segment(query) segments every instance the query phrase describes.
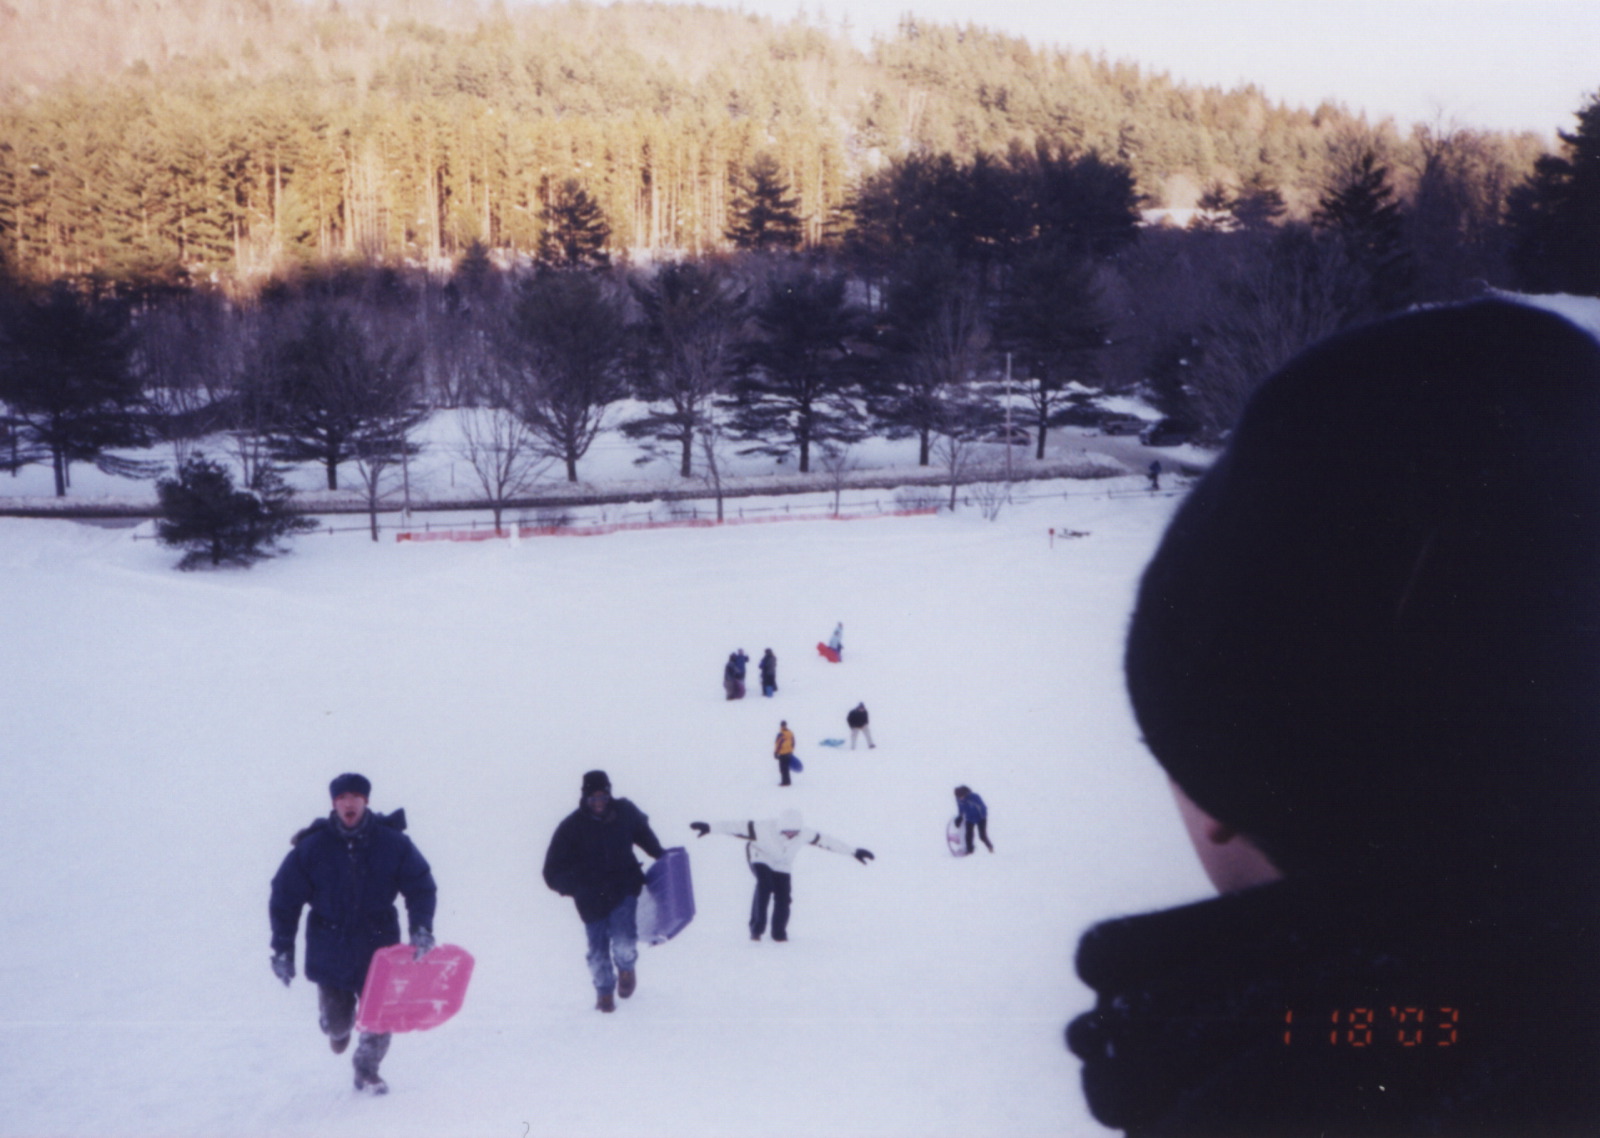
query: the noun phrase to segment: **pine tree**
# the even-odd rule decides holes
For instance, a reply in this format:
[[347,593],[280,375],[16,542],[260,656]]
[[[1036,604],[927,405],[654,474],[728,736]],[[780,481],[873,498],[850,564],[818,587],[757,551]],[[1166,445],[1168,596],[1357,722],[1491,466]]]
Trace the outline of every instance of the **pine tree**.
[[760,154],[750,163],[736,189],[734,200],[730,208],[733,219],[725,235],[738,249],[764,252],[797,250],[803,242],[804,232],[803,220],[799,213],[799,198],[790,195],[790,187],[783,178],[777,160],[768,154]]
[[1600,296],[1600,93],[1577,112],[1578,128],[1571,132],[1560,132],[1564,153],[1539,157],[1531,176],[1512,193],[1507,218],[1514,234],[1513,263],[1523,287],[1543,291],[1561,291]]
[[324,465],[328,490],[338,489],[338,466],[351,459],[371,460],[416,453],[406,434],[423,416],[413,397],[419,362],[415,353],[398,344],[380,344],[346,312],[317,297],[300,313],[289,312],[265,363],[262,395],[266,402],[268,446],[274,458],[291,462],[316,461]]
[[621,426],[624,433],[633,438],[649,438],[678,448],[680,476],[691,476],[694,440],[705,422],[713,397],[727,390],[734,371],[737,346],[746,316],[749,295],[729,278],[708,265],[687,262],[663,267],[652,280],[636,282],[632,291],[644,315],[640,351],[635,361],[635,395],[653,405],[648,413]]
[[577,465],[603,426],[607,408],[626,393],[624,359],[626,330],[622,300],[595,271],[544,271],[524,283],[514,305],[506,351],[511,405],[540,443],[543,453],[563,461],[569,482],[577,482]]
[[566,179],[555,191],[543,212],[543,228],[540,235],[539,260],[545,265],[557,268],[603,267],[610,264],[609,248],[611,229],[600,206],[577,179]]
[[292,493],[275,470],[263,466],[250,490],[237,490],[227,468],[202,454],[196,454],[182,463],[176,478],[163,479],[157,484],[160,514],[156,535],[163,544],[188,550],[177,566],[183,570],[228,564],[246,567],[283,551],[279,539],[317,527],[317,520],[296,514],[290,506]]
[[142,417],[142,393],[129,361],[128,311],[119,301],[85,297],[64,284],[57,284],[46,295],[7,305],[0,331],[0,401],[7,405],[22,448],[52,462],[57,497],[66,495],[71,462],[88,461],[115,473],[140,474],[144,464],[113,456],[112,449],[148,446],[149,439]]
[[1368,148],[1328,186],[1313,216],[1314,228],[1339,240],[1350,262],[1364,271],[1367,279],[1365,303],[1369,316],[1394,311],[1409,301],[1415,272],[1405,237],[1404,217],[1389,180],[1389,167],[1379,164],[1375,152]]
[[801,271],[776,276],[754,314],[755,333],[743,350],[743,366],[729,402],[734,436],[755,443],[747,452],[781,456],[797,451],[800,473],[809,473],[812,446],[830,441],[853,442],[865,436],[860,412],[850,398],[857,380],[854,351],[867,334],[863,315],[847,298],[844,276]]

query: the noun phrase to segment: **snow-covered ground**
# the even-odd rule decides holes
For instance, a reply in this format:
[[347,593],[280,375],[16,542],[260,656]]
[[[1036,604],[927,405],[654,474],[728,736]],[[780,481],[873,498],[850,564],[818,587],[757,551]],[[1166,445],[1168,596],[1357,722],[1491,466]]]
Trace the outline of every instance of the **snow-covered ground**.
[[[175,573],[176,554],[128,529],[0,518],[3,761],[0,765],[0,993],[0,1135],[954,1136],[1094,1135],[1061,1028],[1089,1003],[1070,963],[1078,935],[1094,920],[1207,894],[1156,764],[1143,752],[1121,689],[1119,648],[1136,578],[1177,498],[1141,493],[1140,477],[1052,485],[1063,496],[1005,509],[992,524],[970,509],[951,515],[454,544],[371,543],[361,532],[299,537],[292,554],[245,571]],[[403,808],[441,886],[437,934],[477,955],[474,985],[461,1016],[433,1032],[398,1036],[384,1070],[394,1090],[386,1099],[359,1098],[317,1029],[314,986],[299,978],[287,992],[268,971],[267,886],[293,832],[327,809],[327,780],[346,769],[371,777],[376,810]],[[674,942],[642,951],[639,992],[608,1017],[594,1011],[577,914],[539,880],[545,844],[592,766],[648,812],[664,842],[690,848],[700,915]],[[790,943],[751,943],[745,929],[751,881],[738,841],[692,835],[688,822],[761,816],[798,805],[810,825],[878,855],[869,866],[815,849],[800,855]],[[987,798],[996,853],[953,860],[942,835],[961,781]],[[780,657],[778,697],[723,700],[720,667],[733,648]],[[795,729],[807,771],[780,791],[770,746],[781,717]],[[857,700],[872,710],[876,750],[827,749]],[[841,620],[846,662],[828,665],[813,649]]]
[[[678,474],[676,453],[649,459],[636,442],[625,437],[617,425],[641,413],[641,405],[626,400],[607,409],[604,428],[578,464],[579,486],[568,485],[562,463],[552,461],[521,497],[601,492],[646,495],[693,490],[711,494],[701,454],[694,455],[694,479],[684,480]],[[1104,436],[1096,429],[1064,427],[1049,432],[1043,474],[1142,473],[1155,458],[1168,470],[1206,466],[1212,456],[1196,446],[1145,448],[1136,436]],[[414,504],[445,503],[486,495],[465,453],[459,411],[443,410],[432,415],[412,437],[422,450],[406,470]],[[156,501],[155,482],[103,474],[89,463],[74,463],[69,470],[70,486],[66,500],[56,499],[50,466],[38,463],[0,476],[0,506],[144,505]],[[942,474],[940,461],[918,471],[916,440],[871,437],[847,449],[848,479],[899,474]],[[738,453],[740,444],[728,443],[722,448],[721,466],[733,492],[788,492],[781,487],[796,474],[796,460]],[[287,470],[288,480],[309,510],[328,510],[333,502],[364,509],[365,496],[355,462],[340,466],[338,494],[327,493],[325,469],[311,462]],[[1031,445],[1007,447],[997,443],[974,444],[964,457],[971,475],[983,468],[998,473],[1010,462],[1019,480],[1038,468]],[[171,445],[118,453],[173,471],[177,459]],[[1106,400],[1108,408],[1157,421],[1159,413],[1135,397],[1120,396]],[[397,512],[403,502],[401,468],[397,466],[385,473],[383,505]],[[220,435],[197,445],[216,458],[234,458],[228,438]],[[812,475],[819,483],[828,481],[820,455],[813,458]]]

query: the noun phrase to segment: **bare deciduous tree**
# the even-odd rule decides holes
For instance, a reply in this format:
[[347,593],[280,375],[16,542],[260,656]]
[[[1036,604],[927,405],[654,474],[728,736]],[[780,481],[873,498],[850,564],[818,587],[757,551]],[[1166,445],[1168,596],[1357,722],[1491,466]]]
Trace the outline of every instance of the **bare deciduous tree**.
[[510,500],[528,491],[549,468],[554,460],[539,451],[537,441],[516,413],[504,406],[484,406],[463,409],[458,420],[462,439],[457,451],[471,466],[491,506],[496,532],[501,529],[503,512]]

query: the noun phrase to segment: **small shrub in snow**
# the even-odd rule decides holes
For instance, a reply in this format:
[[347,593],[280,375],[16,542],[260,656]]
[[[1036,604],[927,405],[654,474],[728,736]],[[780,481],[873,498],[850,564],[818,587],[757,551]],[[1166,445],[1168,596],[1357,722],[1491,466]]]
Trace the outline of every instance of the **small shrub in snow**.
[[162,479],[158,484],[160,519],[156,535],[163,544],[188,550],[177,566],[185,571],[204,566],[249,565],[283,551],[280,538],[316,527],[316,520],[293,514],[288,506],[293,492],[272,468],[261,467],[251,490],[237,490],[227,468],[199,453],[183,462],[176,478]]

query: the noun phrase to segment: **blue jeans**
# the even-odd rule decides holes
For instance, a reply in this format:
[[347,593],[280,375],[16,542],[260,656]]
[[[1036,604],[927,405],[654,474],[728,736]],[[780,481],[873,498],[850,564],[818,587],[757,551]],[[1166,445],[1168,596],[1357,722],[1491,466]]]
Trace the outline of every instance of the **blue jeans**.
[[629,896],[617,905],[608,916],[597,921],[585,923],[588,945],[587,960],[595,988],[599,994],[610,994],[616,989],[616,970],[632,970],[637,960],[637,937],[636,920],[637,896]]

